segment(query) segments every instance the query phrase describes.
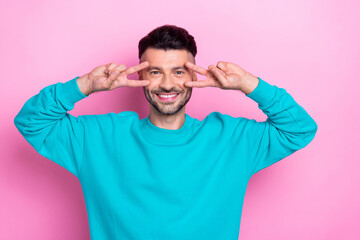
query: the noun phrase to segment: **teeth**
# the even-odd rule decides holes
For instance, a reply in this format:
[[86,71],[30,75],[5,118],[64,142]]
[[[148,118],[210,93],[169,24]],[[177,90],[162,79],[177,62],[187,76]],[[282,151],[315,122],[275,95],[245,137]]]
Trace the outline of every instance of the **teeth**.
[[159,95],[160,97],[165,98],[170,98],[175,96],[178,94],[174,94],[172,95]]

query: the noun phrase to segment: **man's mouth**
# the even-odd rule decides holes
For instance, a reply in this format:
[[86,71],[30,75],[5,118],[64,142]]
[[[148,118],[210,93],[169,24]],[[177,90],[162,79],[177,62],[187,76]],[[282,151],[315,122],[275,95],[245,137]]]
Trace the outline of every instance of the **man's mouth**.
[[175,100],[180,93],[160,93],[155,95],[162,101],[171,101]]

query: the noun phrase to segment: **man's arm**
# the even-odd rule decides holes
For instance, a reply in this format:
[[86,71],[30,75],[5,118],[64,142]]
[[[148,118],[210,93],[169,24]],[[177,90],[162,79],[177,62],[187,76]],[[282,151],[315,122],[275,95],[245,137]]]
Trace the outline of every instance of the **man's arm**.
[[259,78],[259,83],[257,87],[246,96],[257,102],[259,108],[269,117],[263,122],[258,122],[255,120],[247,120],[244,133],[246,135],[249,148],[247,163],[248,172],[250,177],[260,170],[282,159],[309,144],[313,139],[317,131],[317,124],[305,110],[302,106],[299,105],[285,89],[271,85]]
[[88,96],[88,94],[98,91],[112,90],[118,87],[125,86],[135,87],[148,85],[149,81],[128,80],[127,76],[148,66],[148,61],[143,63],[126,69],[125,65],[108,64],[99,66],[81,78],[77,77],[67,82],[54,84],[46,87],[37,94],[28,100],[14,119],[14,124],[23,136],[35,149],[38,153],[62,166],[78,177],[80,174],[82,158],[84,147],[85,116],[74,117],[67,112],[73,109],[76,102]]
[[306,146],[314,137],[317,130],[317,124],[310,116],[284,89],[273,86],[249,73],[234,63],[224,62],[220,61],[216,66],[210,65],[208,70],[188,62],[185,65],[196,72],[208,77],[204,80],[200,81],[189,81],[184,84],[189,87],[217,87],[223,89],[228,89],[239,90],[258,103],[259,108],[266,114],[268,118],[265,122],[258,122],[254,120],[239,118],[238,117],[234,137],[240,140],[246,136],[248,150],[245,157],[247,165],[248,175],[250,177],[258,171],[274,163],[300,149]]
[[79,89],[76,82],[77,77],[65,83],[59,83],[48,86],[43,89],[37,94],[26,101],[26,102],[20,111],[16,116],[14,120],[15,125],[19,131],[24,137],[38,153],[62,166],[78,177],[82,158],[84,138],[84,127],[80,117],[76,118],[66,112],[73,109],[75,103],[80,100],[86,97]]

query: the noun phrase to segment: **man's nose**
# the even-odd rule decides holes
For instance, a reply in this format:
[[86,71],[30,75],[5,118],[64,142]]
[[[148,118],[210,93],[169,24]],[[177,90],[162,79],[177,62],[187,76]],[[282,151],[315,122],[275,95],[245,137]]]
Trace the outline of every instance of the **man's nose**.
[[176,87],[176,83],[174,79],[170,76],[166,75],[164,75],[161,80],[159,88],[160,87],[164,89],[169,90],[174,87]]

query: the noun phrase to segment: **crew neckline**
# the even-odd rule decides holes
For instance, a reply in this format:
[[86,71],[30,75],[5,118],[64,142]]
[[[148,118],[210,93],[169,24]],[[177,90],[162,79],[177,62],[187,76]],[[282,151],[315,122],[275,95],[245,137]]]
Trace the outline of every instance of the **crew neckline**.
[[140,131],[143,136],[149,141],[154,144],[163,145],[169,145],[180,144],[184,143],[190,139],[192,135],[192,129],[193,119],[189,115],[185,113],[185,120],[182,126],[178,129],[173,129],[175,130],[161,128],[154,125],[149,119],[149,115],[145,118],[140,120]]

